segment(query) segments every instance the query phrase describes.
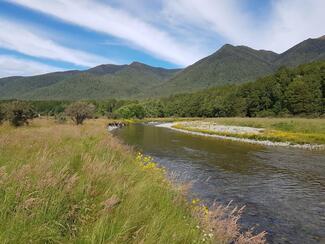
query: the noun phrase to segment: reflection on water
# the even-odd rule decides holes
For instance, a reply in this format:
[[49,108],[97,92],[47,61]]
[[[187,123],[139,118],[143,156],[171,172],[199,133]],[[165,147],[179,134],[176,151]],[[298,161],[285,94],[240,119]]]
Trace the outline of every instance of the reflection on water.
[[246,205],[246,210],[241,221],[243,228],[255,226],[256,231],[266,230],[268,234],[268,241],[272,243],[325,243],[325,153],[297,149],[278,147],[270,147],[227,141],[181,133],[165,128],[141,125],[132,125],[113,132],[126,143],[134,146],[144,153],[153,157],[156,162],[165,167],[180,181],[193,181],[192,194],[210,203],[216,201],[223,203],[227,203],[232,200],[237,205]]

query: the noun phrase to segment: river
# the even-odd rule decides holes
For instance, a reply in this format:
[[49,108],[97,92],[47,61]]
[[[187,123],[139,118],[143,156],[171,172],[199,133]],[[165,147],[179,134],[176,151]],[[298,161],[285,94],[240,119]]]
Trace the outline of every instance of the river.
[[325,243],[325,152],[279,147],[269,147],[229,141],[177,132],[167,128],[156,127],[151,125],[134,124],[112,132],[125,143],[132,146],[153,158],[155,162],[164,167],[179,181],[192,183],[191,195],[199,198],[210,204],[214,201],[225,204],[233,201],[233,205],[246,206],[245,211],[240,221],[243,230],[254,226],[256,232],[264,230],[268,232],[267,239],[269,243]]

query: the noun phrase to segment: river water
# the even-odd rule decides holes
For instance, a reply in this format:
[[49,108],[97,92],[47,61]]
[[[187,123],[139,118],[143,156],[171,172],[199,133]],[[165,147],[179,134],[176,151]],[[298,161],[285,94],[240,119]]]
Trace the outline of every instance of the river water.
[[136,124],[125,127],[114,131],[114,134],[127,144],[133,146],[147,155],[152,156],[155,162],[164,167],[179,181],[192,182],[191,194],[210,204],[214,201],[225,204],[233,201],[233,205],[246,206],[245,211],[240,221],[243,229],[254,227],[256,232],[264,230],[268,232],[267,239],[269,243],[325,243],[325,152],[313,151],[280,147],[268,147],[193,135],[174,131],[167,128]]

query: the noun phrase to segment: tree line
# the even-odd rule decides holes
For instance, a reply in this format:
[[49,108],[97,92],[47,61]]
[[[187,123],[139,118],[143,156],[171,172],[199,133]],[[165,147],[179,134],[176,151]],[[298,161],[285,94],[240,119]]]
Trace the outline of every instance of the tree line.
[[[106,116],[110,118],[134,118],[155,117],[231,117],[235,116],[252,117],[315,116],[323,116],[325,113],[325,61],[319,61],[289,69],[285,67],[280,68],[275,74],[264,77],[252,82],[236,85],[230,85],[206,89],[197,92],[173,95],[164,98],[143,100],[142,101],[132,100],[123,100],[111,99],[99,101],[84,101],[84,103],[91,104],[93,117]],[[34,115],[50,116],[65,119],[67,107],[74,103],[73,101],[28,101],[29,110],[33,111]],[[8,107],[10,103],[14,103],[16,101],[0,101],[5,105],[0,106],[0,121],[4,116],[3,107]]]

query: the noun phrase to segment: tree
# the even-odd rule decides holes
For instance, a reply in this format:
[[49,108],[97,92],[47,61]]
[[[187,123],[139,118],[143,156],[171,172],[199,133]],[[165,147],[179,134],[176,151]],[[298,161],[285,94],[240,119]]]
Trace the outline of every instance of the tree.
[[288,108],[291,113],[295,115],[300,114],[308,114],[319,113],[321,109],[321,103],[322,101],[321,96],[322,96],[320,88],[320,84],[316,82],[311,82],[305,81],[301,78],[296,78],[288,87],[286,93],[286,99]]
[[161,101],[150,100],[142,104],[143,108],[145,112],[145,117],[164,117],[164,107]]
[[114,112],[114,113],[117,117],[126,118],[136,118],[141,119],[145,117],[145,111],[142,105],[138,104],[131,104],[121,107]]
[[34,118],[35,116],[35,112],[33,108],[29,103],[21,101],[15,101],[8,103],[4,104],[3,108],[5,117],[10,123],[12,125],[17,127],[25,124],[28,125],[28,121]]
[[65,110],[65,114],[70,117],[71,117],[72,121],[77,125],[79,125],[83,123],[85,119],[91,118],[93,115],[95,110],[95,106],[92,104],[91,104],[84,102],[77,102],[70,104]]
[[229,117],[241,116],[245,116],[246,114],[246,99],[241,97],[235,92],[233,92],[226,96],[224,99],[222,107],[223,111],[223,115]]

